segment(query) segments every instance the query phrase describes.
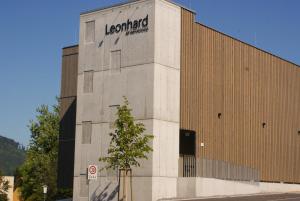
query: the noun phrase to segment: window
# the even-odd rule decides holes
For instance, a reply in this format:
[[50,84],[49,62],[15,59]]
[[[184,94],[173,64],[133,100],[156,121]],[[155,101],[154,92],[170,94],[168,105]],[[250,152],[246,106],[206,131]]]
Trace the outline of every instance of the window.
[[91,144],[92,128],[92,122],[88,121],[90,122],[83,122],[82,125],[82,144]]
[[87,43],[91,43],[95,41],[95,21],[88,21],[90,22],[86,22],[85,27],[85,42]]
[[85,71],[84,74],[84,87],[83,92],[85,93],[89,93],[93,92],[93,77],[94,71]]
[[117,118],[118,106],[120,105],[111,105],[109,106],[110,110],[110,118],[109,120],[111,130],[113,127],[114,129],[114,124]]
[[117,51],[113,51],[111,52],[110,65],[110,69],[113,71],[120,71],[121,65],[121,51],[119,50],[115,50]]
[[180,155],[190,155],[195,156],[196,152],[195,153],[196,145],[196,132],[191,130],[188,130],[180,129],[180,136],[179,151]]

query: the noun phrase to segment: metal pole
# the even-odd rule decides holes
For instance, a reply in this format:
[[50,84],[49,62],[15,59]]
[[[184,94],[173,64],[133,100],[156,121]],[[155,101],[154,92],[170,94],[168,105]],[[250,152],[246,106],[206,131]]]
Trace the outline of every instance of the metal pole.
[[44,197],[44,201],[46,201],[47,187],[47,185],[43,185],[43,191]]
[[118,169],[118,201],[120,200],[120,183],[121,171],[122,170]]

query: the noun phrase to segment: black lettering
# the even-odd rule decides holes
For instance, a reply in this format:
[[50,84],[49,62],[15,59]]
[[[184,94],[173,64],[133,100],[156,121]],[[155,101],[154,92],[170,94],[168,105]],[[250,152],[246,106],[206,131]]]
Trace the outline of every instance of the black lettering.
[[121,31],[123,32],[125,29],[127,32],[127,24],[126,23],[122,23],[122,26]]
[[[132,28],[132,23],[128,18],[127,23],[127,30],[133,29]],[[129,29],[129,27],[130,27],[130,28]]]
[[137,20],[131,21],[129,18],[126,22],[114,25],[111,25],[110,29],[109,27],[106,23],[105,30],[105,34],[108,35],[121,32],[126,31],[126,35],[131,34],[137,33],[141,33],[147,31],[148,31],[149,16],[147,15],[145,18]]
[[148,25],[148,14],[143,20],[142,25],[143,27],[147,27]]
[[105,34],[108,35],[111,33],[109,31],[108,33],[107,27],[108,29],[108,25],[106,25]]
[[121,28],[121,24],[117,24],[116,27],[116,33],[119,33],[120,32],[122,27]]
[[114,33],[116,29],[114,25],[112,25],[110,29],[110,34],[113,34]]
[[136,30],[138,27],[138,21],[136,20],[134,20],[133,26],[133,30]]

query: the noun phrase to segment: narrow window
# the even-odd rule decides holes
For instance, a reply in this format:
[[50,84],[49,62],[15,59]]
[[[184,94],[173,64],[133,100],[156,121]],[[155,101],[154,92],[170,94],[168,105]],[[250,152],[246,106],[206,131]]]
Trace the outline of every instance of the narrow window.
[[112,71],[120,71],[121,65],[121,51],[119,50],[115,50],[117,51],[113,51],[111,52],[110,67]]
[[299,129],[298,134],[300,137],[300,131]]
[[95,21],[88,21],[90,22],[86,22],[85,27],[85,42],[87,43],[91,43],[95,41]]
[[117,111],[119,105],[111,105],[109,106],[110,110],[110,119],[109,124],[110,122],[110,128],[114,128],[114,122],[116,121],[117,117],[117,113],[118,109]]
[[90,122],[83,122],[82,125],[82,144],[91,144],[92,128],[92,122],[88,121]]
[[94,71],[85,71],[84,74],[84,87],[83,92],[86,93],[92,93],[93,91],[93,77]]
[[221,119],[222,113],[218,113],[218,118]]
[[264,128],[266,127],[266,123],[264,121],[262,124],[263,129]]
[[86,177],[87,176],[81,176],[80,179],[80,197],[88,197],[89,188],[88,187],[88,181]]

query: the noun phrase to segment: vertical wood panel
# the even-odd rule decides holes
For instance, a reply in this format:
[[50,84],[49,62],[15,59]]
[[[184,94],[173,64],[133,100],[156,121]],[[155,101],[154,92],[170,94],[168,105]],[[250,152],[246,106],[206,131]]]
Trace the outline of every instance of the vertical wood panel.
[[62,65],[61,84],[61,97],[65,97],[76,96],[77,94],[77,87],[78,61],[78,46],[77,46],[72,47],[63,49]]
[[78,46],[74,46],[63,49],[62,62],[61,89],[60,108],[60,117],[59,140],[58,165],[58,188],[73,188],[74,164],[75,137],[76,117],[76,107],[77,85],[78,54]]
[[[300,137],[297,133],[300,128],[300,67],[293,64],[209,28],[194,22],[194,14],[184,9],[182,13],[181,64],[181,95],[180,126],[184,129],[195,130],[197,134],[196,140],[197,144],[197,157],[215,160],[221,160],[234,163],[234,164],[259,169],[262,181],[278,181],[300,183]],[[201,142],[205,143],[204,147],[199,146]],[[218,119],[218,113],[223,114]],[[267,123],[264,129],[262,123]]]

